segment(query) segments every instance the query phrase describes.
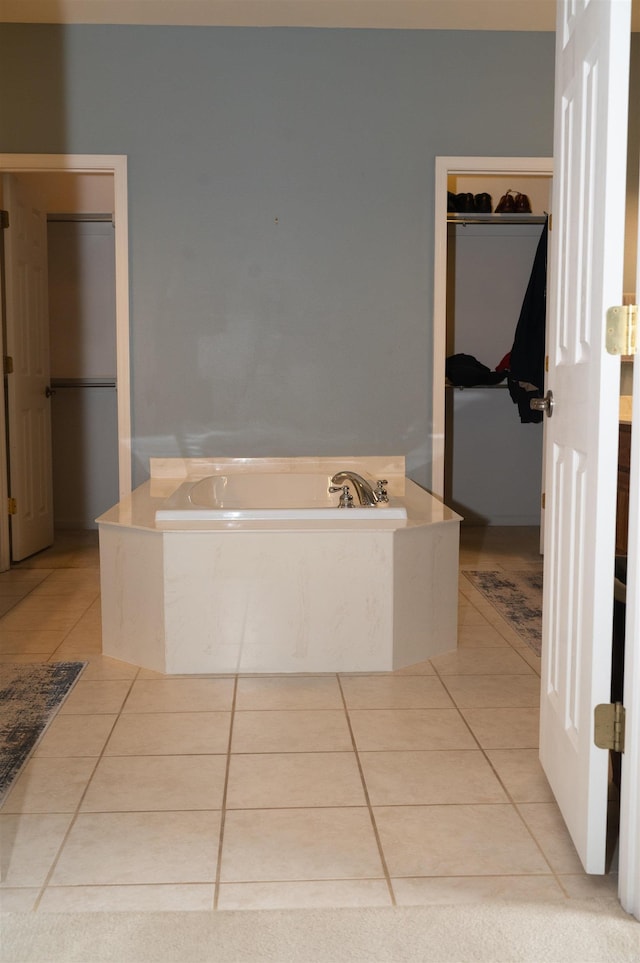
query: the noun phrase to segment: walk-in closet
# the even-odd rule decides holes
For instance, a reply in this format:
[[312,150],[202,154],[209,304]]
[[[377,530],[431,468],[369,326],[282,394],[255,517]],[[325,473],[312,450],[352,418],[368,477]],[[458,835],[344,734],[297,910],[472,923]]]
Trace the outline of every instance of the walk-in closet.
[[[447,213],[447,246],[446,357],[466,353],[493,371],[502,364],[508,367],[508,359],[550,204],[551,176],[492,175],[474,176],[449,175],[449,196],[490,194],[490,212],[485,197],[482,210]],[[445,501],[463,515],[467,524],[494,525],[539,525],[542,482],[543,424],[522,423],[518,407],[511,398],[506,376],[500,383],[461,387],[447,384],[445,434]],[[502,198],[509,190],[526,195],[531,212],[494,213]]]

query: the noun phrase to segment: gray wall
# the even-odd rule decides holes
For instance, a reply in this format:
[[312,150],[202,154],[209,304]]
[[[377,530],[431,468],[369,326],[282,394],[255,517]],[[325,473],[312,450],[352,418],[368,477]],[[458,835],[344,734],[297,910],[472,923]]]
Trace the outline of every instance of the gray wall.
[[430,479],[434,164],[435,155],[551,155],[552,149],[554,34],[342,30],[0,25],[0,151],[125,154],[129,157],[134,482],[144,480],[150,455],[406,454],[412,477],[426,485]]

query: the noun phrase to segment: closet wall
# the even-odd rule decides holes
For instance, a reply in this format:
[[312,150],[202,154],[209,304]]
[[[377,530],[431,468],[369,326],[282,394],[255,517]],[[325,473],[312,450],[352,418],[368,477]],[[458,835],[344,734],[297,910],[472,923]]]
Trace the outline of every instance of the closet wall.
[[[450,177],[449,191],[492,194],[493,210],[508,187],[527,194],[531,199],[533,217],[518,219],[507,217],[500,220],[458,216],[448,226],[447,355],[466,352],[493,370],[510,350],[542,229],[541,217],[549,210],[550,177],[528,178],[484,177],[480,179]],[[505,382],[495,387],[447,388],[445,501],[462,514],[467,524],[508,525],[537,525],[540,521],[543,424],[521,424],[517,406],[512,402]]]
[[114,232],[111,220],[77,220],[51,215],[48,225],[49,298],[52,400],[53,492],[55,527],[59,529],[96,529],[95,518],[118,500],[117,425],[115,311],[115,265]]

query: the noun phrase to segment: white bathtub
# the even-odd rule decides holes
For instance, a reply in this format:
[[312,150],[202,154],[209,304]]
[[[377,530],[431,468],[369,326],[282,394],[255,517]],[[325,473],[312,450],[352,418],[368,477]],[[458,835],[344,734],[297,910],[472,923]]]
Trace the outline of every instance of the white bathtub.
[[[99,518],[101,574],[103,654],[167,674],[363,672],[396,670],[453,649],[456,644],[459,516],[405,476],[404,458],[302,458],[260,459],[151,459],[151,478]],[[339,493],[328,494],[331,477],[344,468],[370,479],[388,479],[389,504],[368,508],[338,509]]]
[[330,493],[331,474],[317,472],[311,473],[254,472],[242,474],[218,474],[183,483],[155,514],[157,524],[180,522],[192,523],[224,520],[249,521],[269,520],[328,521],[356,521],[368,519],[407,520],[406,507],[396,498],[392,497],[388,503],[381,503],[375,506],[359,506],[355,492],[353,507],[349,509],[339,508],[339,493]]

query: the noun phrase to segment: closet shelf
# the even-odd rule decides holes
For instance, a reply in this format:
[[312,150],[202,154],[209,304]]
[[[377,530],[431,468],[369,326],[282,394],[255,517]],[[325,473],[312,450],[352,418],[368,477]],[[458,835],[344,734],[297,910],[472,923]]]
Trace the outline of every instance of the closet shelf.
[[511,214],[453,213],[447,213],[447,223],[467,225],[468,224],[543,224],[547,221],[547,215],[525,214]]
[[449,384],[445,384],[445,389],[457,390],[460,391],[481,389],[482,390],[508,389],[508,384],[506,381],[493,385],[484,385],[462,386]]

